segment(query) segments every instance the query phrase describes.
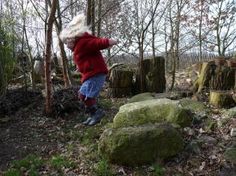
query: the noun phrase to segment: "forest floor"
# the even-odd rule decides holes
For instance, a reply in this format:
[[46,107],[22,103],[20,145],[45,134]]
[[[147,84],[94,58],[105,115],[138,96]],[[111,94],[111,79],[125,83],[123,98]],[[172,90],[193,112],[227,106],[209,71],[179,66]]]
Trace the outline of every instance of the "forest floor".
[[[112,99],[106,97],[106,91],[102,92],[99,105],[104,108],[106,115],[99,124],[91,127],[84,126],[80,123],[87,118],[79,106],[75,111],[65,112],[56,118],[48,117],[44,116],[44,99],[41,94],[35,93],[24,94],[12,91],[6,99],[0,99],[0,108],[9,107],[14,104],[14,108],[6,109],[6,113],[4,117],[0,117],[0,175],[18,176],[19,175],[43,175],[94,176],[98,175],[103,176],[117,175],[142,176],[144,175],[151,176],[231,176],[236,175],[236,168],[232,164],[225,161],[223,154],[226,148],[232,145],[234,141],[230,136],[230,129],[236,127],[236,119],[234,118],[229,120],[222,126],[217,125],[218,121],[221,117],[221,109],[211,108],[211,114],[203,124],[199,124],[183,130],[183,135],[186,142],[185,150],[173,158],[167,161],[158,162],[148,165],[134,168],[114,165],[109,163],[97,153],[98,139],[109,122],[112,122],[113,118],[118,111],[120,106],[127,102],[127,98]],[[201,139],[203,141],[200,146],[195,146],[194,150],[188,148],[190,143],[193,148],[195,139]],[[181,81],[186,78],[183,73],[176,77]],[[187,83],[182,87],[186,90]],[[178,89],[181,90],[181,84]]]

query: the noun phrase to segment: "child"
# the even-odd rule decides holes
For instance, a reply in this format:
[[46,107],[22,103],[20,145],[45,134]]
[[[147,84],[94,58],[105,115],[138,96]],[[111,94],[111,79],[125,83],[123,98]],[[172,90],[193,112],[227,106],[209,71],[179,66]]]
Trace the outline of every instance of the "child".
[[81,82],[82,84],[79,91],[79,97],[84,103],[86,108],[86,112],[90,112],[90,117],[82,124],[92,126],[99,122],[104,115],[103,111],[97,107],[96,98],[98,97],[99,93],[103,86],[108,70],[103,57],[100,50],[106,49],[118,43],[114,40],[105,38],[99,38],[92,35],[89,27],[85,24],[86,18],[82,13],[74,18],[62,32],[61,31],[60,37],[62,41],[67,45],[67,47],[73,51],[73,58],[76,65],[77,69],[82,75]]

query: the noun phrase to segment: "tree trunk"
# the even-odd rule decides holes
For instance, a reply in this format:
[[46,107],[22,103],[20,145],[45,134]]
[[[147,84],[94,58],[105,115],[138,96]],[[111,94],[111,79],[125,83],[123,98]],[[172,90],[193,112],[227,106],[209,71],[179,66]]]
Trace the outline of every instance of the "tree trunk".
[[194,86],[194,92],[198,92],[198,93],[202,91],[203,90],[209,89],[209,83],[211,79],[211,73],[215,66],[215,65],[214,61],[209,61],[211,62],[203,62],[202,65],[200,73],[198,79],[195,81]]
[[55,19],[55,15],[57,7],[58,0],[53,0],[52,3],[51,11],[49,15],[48,22],[48,27],[46,33],[46,43],[45,60],[45,77],[46,99],[46,104],[45,111],[47,115],[50,115],[52,112],[52,90],[51,73],[51,51],[52,37],[52,33],[53,23]]
[[[68,63],[66,53],[64,47],[64,45],[60,39],[60,37],[59,36],[62,29],[62,23],[60,13],[60,5],[58,1],[57,7],[58,21],[56,19],[54,22],[56,29],[57,34],[59,43],[60,53],[62,61],[62,71],[64,83],[65,88],[67,88],[71,86],[71,81],[70,76],[71,78],[70,73],[68,67]],[[52,5],[50,2],[49,4],[50,8]]]
[[97,32],[97,36],[100,37],[101,33],[101,19],[102,15],[101,17],[102,7],[102,0],[98,0],[98,17]]
[[64,84],[65,88],[67,88],[71,86],[71,82],[70,75],[68,67],[68,63],[65,50],[64,49],[64,45],[60,39],[59,38],[59,43],[60,51],[62,62],[62,69]]
[[224,64],[225,65],[221,65],[218,60],[216,61],[204,62],[202,65],[202,66],[198,79],[195,81],[194,86],[194,91],[201,92],[204,90],[206,91],[213,90],[229,90],[234,89],[235,83],[236,82],[235,79],[236,70],[234,67],[230,67]]
[[201,3],[200,8],[201,8],[200,15],[199,31],[199,62],[203,61],[202,60],[202,53],[203,55],[202,50],[202,43],[203,45],[202,36],[202,30],[203,16],[203,0],[201,0],[200,3]]
[[109,91],[108,93],[110,97],[122,97],[126,96],[131,95],[132,86],[133,84],[133,72],[128,70],[121,70],[115,69],[111,71],[111,74],[109,78]]
[[94,36],[95,32],[95,0],[87,0],[87,25],[90,26],[91,24],[92,28],[92,33]]
[[174,87],[175,80],[176,66],[176,59],[173,49],[171,52],[171,66],[172,80],[170,89],[171,91]]
[[31,71],[30,69],[31,79],[32,89],[34,90],[36,88],[36,84],[35,84],[36,82],[35,77],[34,66],[34,62],[33,57],[31,53],[31,49],[29,43],[28,38],[25,27],[24,25],[24,30],[26,42],[28,48],[29,56],[28,55],[30,63],[30,67]]
[[141,93],[145,92],[145,85],[144,70],[143,66],[144,56],[144,47],[143,49],[144,36],[143,38],[144,33],[142,33],[142,36],[139,43],[139,60],[140,58],[139,65],[140,81],[140,91]]
[[[143,71],[144,85],[143,90],[142,92],[140,86],[139,88],[140,82],[140,73],[138,73],[136,80],[136,84],[135,89],[136,87],[136,93],[149,92],[154,92],[159,93],[164,92],[166,88],[165,69],[165,59],[162,57],[156,57],[153,59],[145,59],[142,64],[143,66]],[[137,90],[138,88],[138,92]]]

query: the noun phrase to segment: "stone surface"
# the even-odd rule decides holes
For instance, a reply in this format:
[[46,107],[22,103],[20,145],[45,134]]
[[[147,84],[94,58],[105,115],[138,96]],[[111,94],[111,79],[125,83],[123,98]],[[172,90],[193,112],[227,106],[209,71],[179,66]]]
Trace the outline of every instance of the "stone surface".
[[153,94],[149,92],[145,92],[145,93],[138,94],[134,96],[130,99],[129,98],[128,103],[138,102],[148,100],[154,99],[154,94]]
[[114,129],[109,129],[105,130],[101,136],[99,143],[99,152],[109,160],[110,162],[118,164],[135,166],[140,165],[151,163],[158,159],[165,159],[171,157],[175,155],[183,149],[184,143],[183,139],[176,129],[171,126],[170,124],[151,124],[135,127],[129,127]]
[[185,108],[197,113],[202,113],[202,112],[207,110],[207,109],[206,105],[202,102],[190,99],[191,98],[185,98],[180,100],[180,104]]
[[180,125],[182,127],[190,126],[193,120],[192,115],[189,110],[185,109],[180,105],[179,101],[177,101],[166,99],[154,99],[152,100],[148,100],[139,102],[131,103],[121,106],[118,113],[116,115],[113,120],[113,127],[115,128],[133,126],[141,125],[149,123],[157,123],[166,121],[172,123]]

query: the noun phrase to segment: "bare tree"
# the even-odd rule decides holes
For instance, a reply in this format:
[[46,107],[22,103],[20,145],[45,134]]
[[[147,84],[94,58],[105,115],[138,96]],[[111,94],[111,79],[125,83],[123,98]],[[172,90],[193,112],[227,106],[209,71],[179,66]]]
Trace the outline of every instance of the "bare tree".
[[[23,33],[22,37],[23,35],[22,47],[24,42],[25,42],[28,50],[28,55],[30,66],[31,81],[32,89],[35,89],[36,85],[35,84],[35,79],[34,66],[34,62],[32,53],[30,44],[29,43],[28,35],[26,27],[27,19],[27,11],[29,4],[29,2],[26,2],[26,5],[25,2],[26,1],[18,0],[17,1],[21,8],[22,17],[23,25],[22,27]],[[23,51],[23,46],[22,49]]]
[[[61,13],[60,7],[60,3],[58,1],[57,8],[57,20],[54,20],[54,22],[56,29],[59,45],[60,51],[62,62],[62,69],[64,84],[66,88],[71,86],[70,74],[68,68],[68,64],[67,59],[68,61],[64,47],[64,45],[59,36],[61,31],[62,31],[62,20],[60,15]],[[49,1],[49,5],[51,9],[52,7],[52,5]]]
[[[138,42],[139,58],[139,62],[140,78],[140,84],[141,92],[145,91],[144,90],[144,78],[143,69],[144,51],[144,44],[147,32],[154,19],[160,0],[156,1],[155,0],[155,4],[153,10],[152,9],[151,11],[152,7],[149,7],[149,9],[144,9],[144,7],[149,3],[146,1],[142,1],[142,2],[134,0],[134,7],[136,12],[137,18],[135,19],[136,21],[136,25],[135,27],[137,28],[136,33],[137,40]],[[150,15],[148,14],[151,13],[151,15],[149,19],[146,18]]]
[[92,33],[95,34],[95,0],[87,0],[87,25],[91,25],[92,27]]
[[101,25],[102,11],[102,0],[98,0],[98,6],[97,10],[98,8],[97,13],[98,17],[97,28],[97,36],[99,37],[101,34]]
[[185,7],[188,3],[190,1],[186,0],[182,0],[174,2],[172,0],[169,1],[168,19],[170,26],[169,25],[170,31],[170,35],[169,39],[170,43],[169,55],[171,59],[172,62],[171,63],[172,71],[171,69],[172,75],[172,81],[170,89],[173,89],[175,81],[175,76],[176,68],[180,67],[179,66],[180,47],[180,43],[181,33],[180,34],[181,28],[181,20],[183,11]]
[[214,1],[212,5],[211,12],[213,16],[211,20],[211,21],[213,25],[213,32],[215,32],[215,36],[212,32],[210,36],[209,34],[208,40],[207,42],[213,47],[217,47],[218,54],[224,56],[226,52],[227,49],[231,46],[234,41],[235,43],[236,35],[236,30],[235,26],[236,22],[236,2],[233,0],[227,0],[225,1]]
[[45,111],[47,115],[50,115],[52,112],[52,90],[51,73],[51,53],[52,35],[52,31],[53,25],[55,18],[56,9],[57,9],[58,0],[52,0],[51,12],[50,12],[47,25],[48,23],[46,34],[46,41],[45,58],[45,76],[46,82],[45,80],[46,96],[46,104]]

